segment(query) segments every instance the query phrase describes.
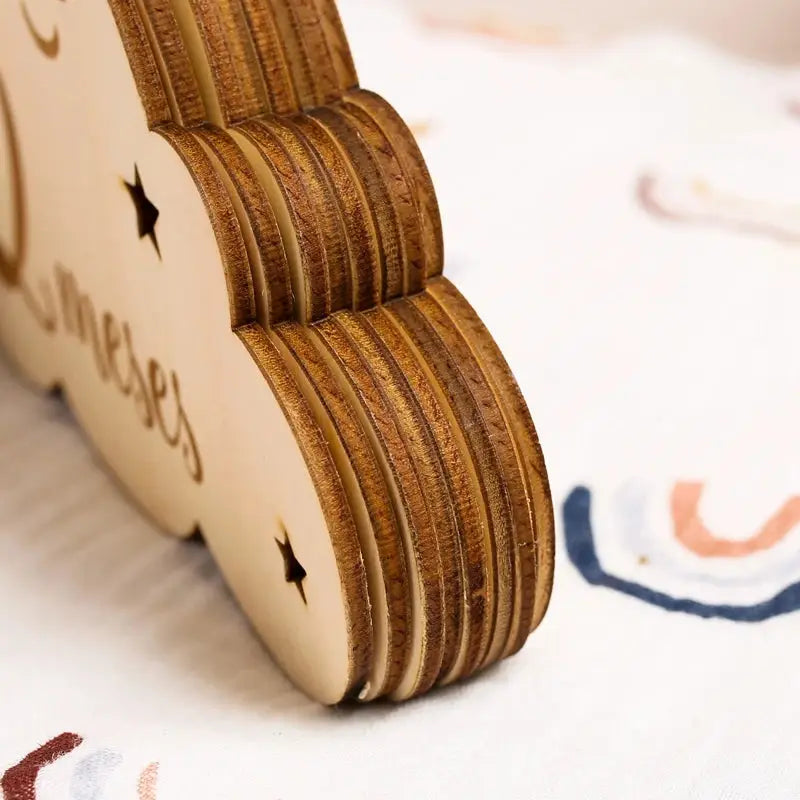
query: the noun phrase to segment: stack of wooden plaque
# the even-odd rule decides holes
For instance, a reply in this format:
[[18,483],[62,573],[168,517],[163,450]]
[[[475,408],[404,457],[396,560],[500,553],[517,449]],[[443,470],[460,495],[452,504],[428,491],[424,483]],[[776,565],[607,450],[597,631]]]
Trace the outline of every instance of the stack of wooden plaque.
[[529,410],[501,353],[471,306],[445,277],[441,223],[434,188],[413,134],[387,101],[360,87],[334,0],[119,0],[77,4],[39,1],[5,4],[0,13],[0,66],[4,159],[0,177],[12,189],[0,232],[0,339],[19,368],[42,387],[59,386],[99,452],[130,493],[164,528],[181,536],[201,530],[239,600],[281,667],[307,693],[323,702],[410,697],[466,677],[519,650],[546,612],[553,576],[553,513],[544,462]]

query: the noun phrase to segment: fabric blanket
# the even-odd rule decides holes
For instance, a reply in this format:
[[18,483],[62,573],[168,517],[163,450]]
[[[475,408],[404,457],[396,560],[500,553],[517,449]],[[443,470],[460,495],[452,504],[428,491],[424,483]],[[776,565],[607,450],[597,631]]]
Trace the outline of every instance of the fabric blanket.
[[478,309],[508,357],[530,404],[548,462],[558,515],[558,562],[553,602],[545,622],[520,655],[474,680],[408,704],[326,710],[306,701],[280,674],[251,633],[202,546],[166,540],[119,493],[58,401],[33,394],[0,362],[0,770],[4,800],[199,800],[247,798],[409,798],[490,797],[538,800],[787,800],[800,797],[797,722],[800,712],[800,564],[800,337],[800,70],[741,60],[698,41],[673,34],[636,34],[592,48],[526,41],[513,29],[433,26],[387,1],[341,0],[342,11],[364,84],[380,91],[414,124],[439,191],[446,229],[448,273]]

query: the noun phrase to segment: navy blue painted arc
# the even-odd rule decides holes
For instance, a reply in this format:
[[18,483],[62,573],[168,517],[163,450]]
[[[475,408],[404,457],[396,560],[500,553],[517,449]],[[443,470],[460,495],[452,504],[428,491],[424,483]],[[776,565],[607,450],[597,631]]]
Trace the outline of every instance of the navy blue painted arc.
[[609,588],[672,612],[681,612],[704,618],[716,618],[739,622],[759,622],[800,609],[800,582],[791,584],[768,600],[752,605],[718,605],[708,604],[685,598],[680,598],[648,588],[642,584],[620,578],[605,571],[598,559],[591,519],[591,491],[585,487],[577,487],[568,497],[563,506],[566,546],[570,560],[588,583]]

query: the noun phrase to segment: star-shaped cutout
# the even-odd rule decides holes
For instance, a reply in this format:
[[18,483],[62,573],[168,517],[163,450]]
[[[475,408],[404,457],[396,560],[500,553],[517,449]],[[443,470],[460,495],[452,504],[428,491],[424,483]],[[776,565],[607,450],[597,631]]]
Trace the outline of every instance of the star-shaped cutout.
[[278,547],[284,560],[285,570],[285,578],[287,583],[291,583],[295,585],[304,603],[308,604],[303,583],[307,576],[307,572],[302,565],[297,559],[287,533],[285,529],[283,529],[284,541],[276,538],[275,540]]
[[126,181],[124,183],[127,190],[136,209],[139,239],[149,237],[160,259],[161,255],[155,228],[160,212],[147,196],[142,183],[138,165],[135,168],[135,183],[131,184]]

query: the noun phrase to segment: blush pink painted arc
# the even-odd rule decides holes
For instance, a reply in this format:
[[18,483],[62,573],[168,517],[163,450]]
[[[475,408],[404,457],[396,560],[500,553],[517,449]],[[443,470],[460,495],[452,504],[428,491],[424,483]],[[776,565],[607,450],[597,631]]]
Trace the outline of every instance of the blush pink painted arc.
[[138,781],[138,796],[139,800],[156,800],[157,783],[159,764],[154,762],[144,769]]
[[702,557],[715,557],[736,558],[745,557],[757,552],[770,549],[784,539],[789,532],[800,523],[800,496],[791,497],[752,537],[744,540],[735,540],[716,536],[708,529],[700,518],[699,505],[704,488],[704,483],[677,482],[671,496],[671,508],[675,536],[682,545],[695,554]]

